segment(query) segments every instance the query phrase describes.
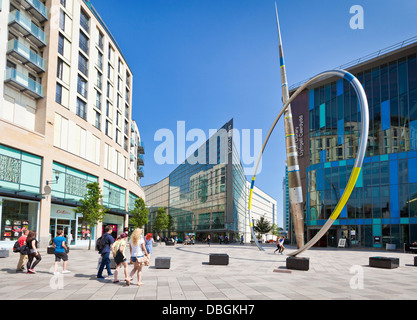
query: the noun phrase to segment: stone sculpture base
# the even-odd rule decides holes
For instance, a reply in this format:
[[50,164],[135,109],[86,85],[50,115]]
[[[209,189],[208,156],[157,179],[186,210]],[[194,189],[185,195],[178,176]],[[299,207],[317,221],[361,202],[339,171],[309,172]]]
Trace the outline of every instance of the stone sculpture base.
[[309,258],[305,257],[293,257],[291,256],[286,259],[286,267],[287,269],[296,270],[308,271],[309,269]]

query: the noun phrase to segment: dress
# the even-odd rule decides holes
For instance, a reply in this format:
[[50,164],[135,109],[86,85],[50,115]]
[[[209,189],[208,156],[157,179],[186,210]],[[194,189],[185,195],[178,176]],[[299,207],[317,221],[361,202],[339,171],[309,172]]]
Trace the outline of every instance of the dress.
[[149,254],[153,253],[152,252],[152,248],[153,242],[154,242],[152,238],[150,239],[145,241],[145,246],[148,253]]

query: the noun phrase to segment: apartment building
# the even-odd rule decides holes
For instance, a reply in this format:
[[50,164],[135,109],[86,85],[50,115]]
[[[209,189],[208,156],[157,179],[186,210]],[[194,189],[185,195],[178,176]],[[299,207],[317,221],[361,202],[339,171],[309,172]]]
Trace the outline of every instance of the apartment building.
[[[139,172],[138,158],[143,162],[143,149],[137,124],[132,118],[132,93],[133,75],[117,42],[91,3],[86,0],[2,0],[0,15],[0,216],[1,228],[0,243],[11,244],[23,227],[37,231],[41,246],[47,246],[57,230],[61,229],[72,238],[72,245],[78,245],[101,234],[104,226],[109,224],[115,226],[115,233],[119,234],[128,227],[129,205],[136,198],[145,196],[139,182],[144,170]],[[83,223],[82,216],[76,216],[73,211],[86,191],[86,183],[98,181],[103,193],[103,202],[110,210],[102,224],[95,229]]]

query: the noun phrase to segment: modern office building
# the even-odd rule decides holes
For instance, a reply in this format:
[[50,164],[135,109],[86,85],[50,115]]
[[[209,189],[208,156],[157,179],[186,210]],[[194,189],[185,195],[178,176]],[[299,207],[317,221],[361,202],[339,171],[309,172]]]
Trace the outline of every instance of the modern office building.
[[[326,235],[318,244],[322,246],[336,246],[340,238],[346,238],[349,246],[383,248],[388,243],[400,248],[406,243],[417,241],[417,57],[417,38],[413,38],[341,67],[355,75],[363,85],[368,99],[370,116],[370,129],[366,155],[360,176],[350,199],[337,220]],[[292,104],[295,126],[299,133],[298,149],[302,176],[305,205],[306,236],[309,240],[315,235],[329,217],[344,190],[357,154],[360,123],[360,112],[357,96],[346,80],[327,78],[314,84],[295,99]],[[295,85],[291,89],[292,94],[299,85]]]
[[[145,196],[140,184],[139,159],[143,151],[137,126],[132,119],[132,73],[116,41],[90,2],[86,0],[2,0],[0,4],[0,207],[0,221],[1,227],[0,242],[3,246],[12,245],[22,227],[37,231],[41,246],[46,247],[57,229],[64,229],[65,233],[72,236],[72,245],[78,245],[101,234],[103,225],[114,225],[118,234],[127,226],[129,205],[136,198]],[[86,192],[86,185],[90,182],[98,182],[103,193],[103,202],[110,210],[102,224],[94,230],[83,222],[81,214],[77,216],[72,212]]]
[[[144,187],[146,198],[146,203],[150,210],[150,220],[145,229],[152,231],[156,214],[158,207],[164,207],[167,213],[173,217],[174,223],[174,234],[183,239],[186,233],[195,233],[196,239],[203,240],[210,234],[214,242],[220,237],[228,236],[230,240],[239,240],[241,235],[244,235],[245,241],[249,242],[251,238],[248,213],[248,202],[250,185],[245,177],[243,168],[233,138],[233,119],[227,123],[212,136],[166,178],[155,184]],[[254,188],[253,202],[253,217],[255,221],[263,216],[272,223],[276,221],[276,200],[258,188]]]

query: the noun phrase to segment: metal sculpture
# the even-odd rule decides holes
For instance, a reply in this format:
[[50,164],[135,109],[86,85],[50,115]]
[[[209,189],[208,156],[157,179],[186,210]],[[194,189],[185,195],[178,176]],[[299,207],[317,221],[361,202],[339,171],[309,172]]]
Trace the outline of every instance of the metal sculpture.
[[[267,143],[278,121],[289,105],[302,91],[315,82],[324,78],[336,76],[346,80],[352,85],[358,97],[361,114],[361,131],[359,148],[352,172],[342,196],[339,200],[335,208],[330,217],[319,232],[306,244],[294,252],[288,254],[291,256],[295,256],[312,247],[329,229],[336,219],[337,219],[348,200],[359,176],[365,154],[368,137],[369,127],[369,115],[367,99],[364,89],[358,79],[348,72],[344,70],[330,70],[317,75],[309,80],[297,89],[284,105],[282,109],[276,118],[269,131],[264,142],[255,167],[252,179],[249,197],[249,218],[252,222],[251,212],[251,208],[253,189],[255,183],[256,173]],[[255,239],[258,249],[265,251],[264,250]],[[253,227],[253,223],[250,223],[252,235],[254,235]]]
[[[295,139],[291,105],[289,104],[285,111],[284,118],[286,148],[288,175],[288,181],[289,199],[291,210],[297,247],[300,248],[304,245],[304,229],[303,206],[303,200],[302,187],[299,169],[297,147]],[[284,58],[283,48],[279,23],[277,7],[275,2],[276,19],[278,36],[279,50],[280,64],[282,87],[282,97],[284,105],[289,99],[289,92],[287,80],[286,69]]]

